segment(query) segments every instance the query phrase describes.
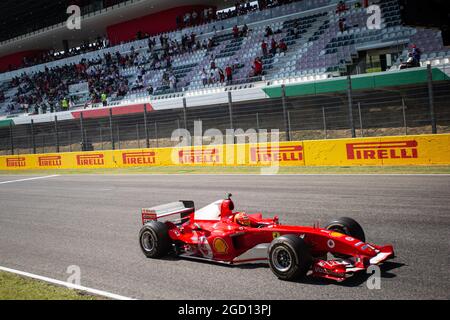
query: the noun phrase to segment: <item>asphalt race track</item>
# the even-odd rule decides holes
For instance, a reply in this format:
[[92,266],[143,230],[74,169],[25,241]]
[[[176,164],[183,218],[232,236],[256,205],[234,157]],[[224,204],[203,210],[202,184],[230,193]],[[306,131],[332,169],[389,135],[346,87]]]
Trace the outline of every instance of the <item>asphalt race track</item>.
[[[30,178],[22,176],[0,176],[0,266],[11,268],[65,281],[70,275],[66,273],[68,266],[77,265],[81,267],[81,285],[140,299],[419,299],[450,299],[449,275],[450,176],[242,176],[68,175],[44,179],[5,183],[1,182]],[[140,208],[181,200],[195,200],[198,208],[225,196],[225,192],[233,192],[236,209],[251,212],[261,212],[279,216],[282,223],[311,225],[319,219],[322,226],[333,217],[352,216],[364,226],[368,241],[380,244],[393,243],[398,257],[382,267],[381,290],[369,290],[366,285],[367,275],[363,274],[341,284],[315,279],[292,283],[279,281],[266,266],[232,267],[172,258],[161,260],[149,260],[141,253],[138,243],[138,234],[140,227]]]

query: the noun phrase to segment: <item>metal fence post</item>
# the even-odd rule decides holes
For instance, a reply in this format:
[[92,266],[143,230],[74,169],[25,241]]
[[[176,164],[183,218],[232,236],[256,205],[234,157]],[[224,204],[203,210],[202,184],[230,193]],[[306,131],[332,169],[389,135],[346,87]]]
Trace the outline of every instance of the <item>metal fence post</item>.
[[351,76],[349,75],[347,76],[348,88],[347,93],[348,97],[348,101],[349,121],[349,125],[351,130],[352,136],[352,138],[356,138],[356,132],[354,124],[353,115],[353,106],[352,87],[352,83]]
[[325,107],[322,107],[323,123],[324,132],[325,138],[326,139],[328,138],[327,131],[327,127],[326,116]]
[[69,152],[72,152],[72,136],[71,131],[68,132],[69,148]]
[[115,143],[114,138],[113,125],[112,108],[110,108],[109,111],[109,115],[110,131],[111,146],[112,150],[115,150]]
[[60,149],[59,132],[58,119],[56,115],[55,116],[54,120],[55,128],[55,136],[56,148],[56,152],[59,153],[60,153]]
[[14,143],[13,126],[11,121],[9,125],[10,133],[10,145],[11,155],[14,155]]
[[138,145],[139,150],[140,148],[140,135],[139,128],[139,124],[136,124],[136,130]]
[[260,130],[260,126],[259,113],[256,113],[256,122],[257,132],[259,133]]
[[121,126],[117,125],[117,139],[118,137],[117,141],[118,143],[118,147],[119,151],[121,149],[121,145],[120,132],[120,127]]
[[288,124],[288,128],[289,136],[290,136],[289,141],[291,140],[291,136],[292,132],[291,127],[291,118],[290,116],[291,114],[289,110],[287,113]]
[[186,98],[183,98],[183,113],[184,123],[184,127],[187,131],[188,130],[187,121],[187,103]]
[[145,103],[144,108],[144,128],[145,132],[146,146],[147,149],[150,148],[149,134],[148,129],[148,119],[147,106]]
[[230,90],[228,93],[228,100],[229,118],[229,125],[231,130],[233,130],[233,133],[232,137],[233,139],[233,143],[236,143],[234,132],[233,114],[233,109],[232,94]]
[[291,136],[289,128],[289,124],[287,111],[286,102],[286,94],[285,85],[282,85],[282,101],[283,113],[285,129],[287,140],[287,141],[291,141]]
[[408,135],[408,131],[406,117],[406,108],[404,98],[402,98],[402,110],[403,120],[404,128],[405,132],[404,130],[405,135]]
[[36,154],[36,145],[35,141],[34,126],[34,121],[35,120],[31,119],[31,136],[32,144],[33,154]]
[[230,129],[234,130],[233,117],[233,108],[232,95],[230,90],[228,93],[228,99],[229,117]]
[[431,121],[432,130],[432,134],[437,134],[437,127],[435,115],[434,107],[434,103],[433,82],[433,78],[431,65],[427,65],[428,81],[428,87],[429,101],[429,105]]
[[364,137],[363,128],[362,116],[361,109],[361,105],[362,104],[358,103],[358,107],[359,119],[360,125],[361,137]]
[[99,127],[100,135],[100,140],[101,146],[101,150],[104,150],[104,146],[103,135],[103,131],[101,126]]
[[155,132],[156,148],[160,147],[159,146],[158,139],[158,128],[156,120],[154,126]]
[[81,142],[82,150],[80,151],[86,151],[85,141],[85,137],[83,116],[83,112],[81,112],[80,115],[80,122],[81,138]]

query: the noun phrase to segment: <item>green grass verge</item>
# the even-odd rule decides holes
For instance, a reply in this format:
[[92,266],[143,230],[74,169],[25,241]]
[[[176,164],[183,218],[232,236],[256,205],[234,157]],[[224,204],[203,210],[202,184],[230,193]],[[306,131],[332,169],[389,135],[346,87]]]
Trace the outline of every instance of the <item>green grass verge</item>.
[[[217,166],[203,167],[181,166],[169,166],[167,167],[151,167],[133,168],[111,169],[84,169],[62,170],[36,170],[14,171],[0,171],[0,174],[12,175],[55,174],[260,174],[262,167],[221,167]],[[280,167],[278,174],[450,174],[450,166],[389,166],[381,167],[362,166],[360,167]]]
[[0,271],[0,300],[97,300],[102,298],[83,293],[79,291],[57,286],[40,281],[23,277],[9,273]]

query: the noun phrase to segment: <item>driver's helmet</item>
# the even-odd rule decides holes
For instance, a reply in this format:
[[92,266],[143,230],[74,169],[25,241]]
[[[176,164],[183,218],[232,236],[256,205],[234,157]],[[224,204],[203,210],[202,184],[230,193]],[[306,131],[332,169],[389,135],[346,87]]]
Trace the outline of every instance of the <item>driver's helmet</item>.
[[241,212],[243,213],[237,213],[234,217],[234,222],[240,225],[245,226],[250,226],[251,224],[251,222],[249,216],[245,213]]

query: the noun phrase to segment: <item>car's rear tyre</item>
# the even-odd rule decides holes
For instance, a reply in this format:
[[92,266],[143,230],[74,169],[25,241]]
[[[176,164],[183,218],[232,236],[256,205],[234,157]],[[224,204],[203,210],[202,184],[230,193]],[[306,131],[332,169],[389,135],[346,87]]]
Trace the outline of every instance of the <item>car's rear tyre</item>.
[[364,230],[358,222],[351,218],[346,217],[342,217],[334,220],[329,223],[325,228],[325,229],[338,232],[360,240],[363,242],[366,240]]
[[279,279],[289,281],[295,280],[304,277],[310,269],[312,263],[312,259],[307,245],[302,238],[295,235],[284,235],[272,241],[272,242],[269,248],[269,263],[272,271]]
[[139,236],[139,240],[141,248],[146,257],[151,258],[160,258],[168,254],[171,247],[171,240],[168,234],[168,229],[166,224],[159,222],[156,221],[145,224],[141,230]]

